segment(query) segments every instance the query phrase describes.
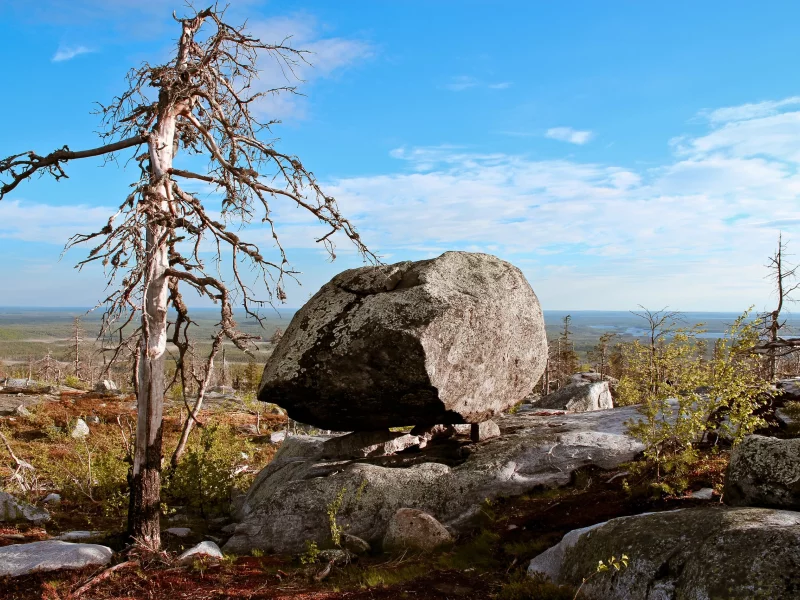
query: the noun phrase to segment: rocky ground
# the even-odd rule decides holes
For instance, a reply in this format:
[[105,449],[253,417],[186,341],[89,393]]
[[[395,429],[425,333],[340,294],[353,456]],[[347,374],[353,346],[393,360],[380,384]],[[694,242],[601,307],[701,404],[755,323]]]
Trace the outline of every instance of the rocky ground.
[[[647,491],[647,474],[632,475],[628,463],[637,453],[623,434],[622,423],[633,414],[631,408],[572,415],[525,406],[515,414],[498,419],[502,436],[474,443],[467,434],[429,445],[427,457],[452,471],[469,473],[484,472],[496,478],[498,471],[487,457],[502,457],[501,463],[515,462],[518,478],[506,477],[503,484],[515,495],[471,500],[478,507],[467,525],[452,527],[453,541],[427,555],[417,551],[381,553],[377,534],[371,539],[374,550],[333,567],[324,578],[325,563],[303,565],[298,559],[300,549],[276,555],[249,548],[218,562],[177,563],[179,553],[204,539],[215,539],[222,546],[233,534],[229,519],[210,519],[188,511],[167,516],[164,529],[186,528],[191,531],[184,537],[164,533],[166,552],[158,557],[114,556],[111,565],[138,559],[92,585],[87,597],[98,598],[406,598],[573,598],[578,585],[543,583],[526,576],[530,561],[558,543],[567,532],[624,516],[689,507],[720,507],[727,453],[710,453],[697,466],[685,495],[654,499]],[[39,417],[50,414],[54,424],[66,428],[74,419],[96,417],[99,423],[90,423],[93,436],[117,431],[116,416],[133,415],[132,398],[94,393],[62,392],[55,394],[11,396],[4,399],[8,406],[1,427],[12,434],[10,443],[22,451],[43,438],[36,430]],[[106,545],[116,551],[123,550],[124,511],[109,513],[101,503],[66,495],[58,505],[48,506],[52,519],[44,524],[9,524],[0,530],[0,547],[51,539],[72,531],[95,531],[95,538],[80,540]],[[1,598],[66,598],[108,568],[104,565],[0,579]],[[270,442],[269,432],[284,430],[285,416],[261,416],[262,435],[254,435],[255,415],[233,412],[221,393],[203,415],[205,419],[224,418],[235,426],[238,436],[272,455],[276,446]],[[391,456],[346,460],[342,471],[365,468],[394,469],[388,464],[419,463],[426,452],[411,448]],[[356,532],[357,519],[343,513],[341,523],[347,532]],[[166,429],[175,434],[177,415],[170,414]],[[22,403],[36,418],[21,416],[16,408]],[[324,512],[324,498],[313,505]],[[317,464],[338,462],[330,457]]]

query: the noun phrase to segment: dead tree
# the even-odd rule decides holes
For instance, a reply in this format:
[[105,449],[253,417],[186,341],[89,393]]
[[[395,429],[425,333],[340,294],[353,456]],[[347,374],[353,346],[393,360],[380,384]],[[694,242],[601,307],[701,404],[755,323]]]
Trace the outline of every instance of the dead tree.
[[[258,75],[257,60],[275,59],[288,78],[306,56],[283,41],[268,45],[224,21],[224,12],[211,7],[177,21],[181,31],[173,59],[162,65],[145,64],[128,72],[127,90],[102,109],[105,145],[78,153],[65,146],[45,156],[29,151],[0,160],[0,199],[35,174],[49,174],[57,180],[66,177],[65,166],[68,161],[130,150],[139,175],[131,191],[100,231],[73,236],[67,247],[91,241],[93,248],[78,267],[97,262],[106,268],[111,292],[104,300],[103,333],[116,326],[138,345],[137,400],[138,411],[134,460],[130,476],[129,534],[150,548],[160,547],[159,516],[165,352],[170,341],[179,349],[178,368],[182,368],[192,320],[181,293],[188,289],[220,306],[219,332],[237,347],[246,350],[252,337],[237,331],[233,310],[235,299],[248,315],[261,320],[259,309],[285,300],[284,279],[296,276],[279,241],[270,210],[272,201],[286,200],[314,216],[329,228],[318,240],[334,258],[333,235],[339,232],[351,240],[366,259],[377,260],[366,248],[352,224],[340,214],[335,199],[325,194],[312,174],[297,157],[278,151],[270,132],[276,121],[261,122],[253,108],[263,96],[296,92],[291,84],[278,85],[266,92],[255,92],[250,85]],[[276,258],[269,260],[256,244],[245,241],[234,230],[255,218],[267,226]],[[211,185],[221,198],[218,217],[187,187],[187,183]],[[197,171],[198,155],[206,160],[204,170]],[[209,245],[214,249],[211,261],[203,254]],[[168,322],[168,309],[175,310],[175,322]],[[255,274],[254,281],[244,278],[248,272]],[[184,160],[178,165],[179,150]]]
[[649,385],[651,393],[656,393],[660,375],[656,367],[657,363],[658,349],[664,339],[675,333],[676,329],[684,320],[680,312],[667,310],[667,307],[657,311],[652,311],[639,304],[642,312],[631,311],[632,314],[647,321],[647,338],[649,350]]
[[80,379],[80,345],[82,341],[82,334],[80,317],[75,317],[73,325],[74,343],[74,376],[78,379]]
[[777,373],[777,362],[779,357],[785,356],[797,350],[800,345],[800,340],[781,338],[780,333],[787,323],[780,318],[786,301],[794,301],[791,296],[800,286],[796,279],[797,265],[788,265],[785,260],[787,247],[787,243],[782,241],[782,234],[779,234],[778,246],[774,254],[769,257],[766,267],[769,271],[768,277],[773,283],[777,299],[776,308],[761,315],[765,325],[766,340],[757,347],[757,351],[766,355],[769,380],[775,380]]

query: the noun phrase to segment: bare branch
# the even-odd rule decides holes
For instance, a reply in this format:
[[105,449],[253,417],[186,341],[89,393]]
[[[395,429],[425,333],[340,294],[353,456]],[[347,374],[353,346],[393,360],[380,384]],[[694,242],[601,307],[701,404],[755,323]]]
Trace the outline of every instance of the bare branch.
[[46,171],[57,180],[68,177],[61,164],[73,160],[104,155],[128,148],[141,145],[147,141],[146,137],[140,135],[92,149],[80,151],[71,151],[65,146],[45,156],[41,156],[32,151],[14,155],[0,161],[0,176],[11,175],[11,181],[0,186],[0,200],[19,185],[23,181],[29,178],[39,171]]

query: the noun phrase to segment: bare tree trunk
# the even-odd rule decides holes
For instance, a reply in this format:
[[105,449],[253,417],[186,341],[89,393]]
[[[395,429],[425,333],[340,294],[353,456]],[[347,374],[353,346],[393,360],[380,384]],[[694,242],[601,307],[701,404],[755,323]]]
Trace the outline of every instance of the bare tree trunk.
[[[137,424],[134,462],[132,470],[128,528],[129,535],[147,547],[155,549],[160,548],[160,504],[163,400],[165,391],[164,378],[165,355],[167,340],[168,293],[169,279],[166,274],[168,267],[168,230],[157,220],[150,220],[147,227],[146,248],[148,263],[145,286],[142,325],[143,336],[138,371]],[[162,215],[170,210],[171,184],[168,174],[172,166],[176,120],[175,111],[162,91],[159,103],[161,110],[153,137],[149,142],[151,182],[146,193],[150,202],[158,204]]]

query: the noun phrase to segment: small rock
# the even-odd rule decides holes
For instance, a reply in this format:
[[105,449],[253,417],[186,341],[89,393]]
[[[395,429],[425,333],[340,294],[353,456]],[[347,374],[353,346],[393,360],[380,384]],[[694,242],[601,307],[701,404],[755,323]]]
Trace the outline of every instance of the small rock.
[[95,386],[94,391],[101,393],[109,394],[113,393],[117,393],[119,390],[114,382],[106,379],[98,382]]
[[365,554],[370,552],[371,548],[370,544],[368,542],[357,536],[344,533],[341,536],[341,542],[343,547],[354,554]]
[[192,532],[191,528],[185,527],[172,527],[174,528],[169,528],[165,530],[165,532],[176,537],[183,538],[189,536]]
[[62,499],[59,493],[50,493],[43,499],[43,503],[48,504],[52,504],[56,505],[60,503]]
[[190,564],[197,558],[203,558],[215,560],[219,560],[223,558],[223,554],[217,544],[212,541],[204,541],[182,553],[177,559],[179,564],[183,565]]
[[71,437],[77,439],[83,438],[89,435],[90,430],[86,422],[82,419],[78,419],[75,424],[70,434]]
[[0,548],[0,576],[9,576],[14,577],[37,572],[43,572],[64,569],[78,569],[92,565],[105,565],[110,562],[113,554],[112,550],[105,546],[92,544],[72,543],[55,540],[48,540],[24,544],[13,545]]
[[421,440],[428,441],[436,439],[445,439],[457,435],[454,426],[438,424],[431,427],[420,426],[416,426],[410,431],[410,435],[418,436]]
[[471,424],[458,424],[452,425],[456,435],[461,435],[470,436],[472,428]]
[[15,498],[7,493],[0,491],[0,522],[28,522],[39,525],[50,520],[50,514],[45,510],[23,501]]
[[384,550],[394,550],[413,549],[425,551],[430,551],[441,545],[452,541],[452,537],[445,527],[431,515],[420,510],[405,508],[401,508],[394,515],[389,522],[383,542]]
[[100,419],[98,416],[92,415],[87,418],[87,422],[89,423],[96,424],[100,424]]
[[497,437],[499,437],[501,433],[498,425],[493,420],[489,420],[479,423],[471,424],[471,429],[470,436],[472,441],[476,443]]
[[318,558],[321,563],[332,563],[335,565],[347,564],[351,559],[351,554],[347,550],[337,549],[329,549],[319,552]]
[[286,431],[277,431],[279,432],[274,432],[270,434],[270,443],[274,444],[278,444],[284,441],[286,437]]
[[693,499],[704,500],[712,500],[713,496],[713,488],[703,488],[692,493],[691,496]]
[[593,383],[583,382],[570,384],[541,398],[535,403],[535,407],[542,408],[565,410],[572,412],[585,412],[609,409],[613,408],[613,402],[607,381]]
[[31,417],[32,413],[26,409],[24,405],[20,405],[15,409],[14,413],[18,416],[23,417]]
[[251,436],[258,435],[258,427],[254,424],[243,424],[236,427],[237,432],[242,434]]
[[333,437],[322,444],[324,458],[333,458],[352,459],[390,455],[412,446],[420,444],[420,437],[401,432],[393,432],[385,430],[367,431],[355,432],[341,436]]

